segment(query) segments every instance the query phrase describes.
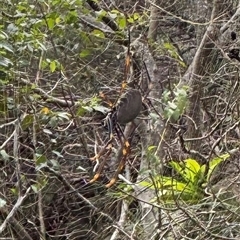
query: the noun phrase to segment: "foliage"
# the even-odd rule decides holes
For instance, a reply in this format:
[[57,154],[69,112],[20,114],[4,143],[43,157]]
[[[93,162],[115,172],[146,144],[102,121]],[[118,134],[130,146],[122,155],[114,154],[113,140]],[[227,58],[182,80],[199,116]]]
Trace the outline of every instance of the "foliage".
[[187,101],[188,93],[187,94],[188,87],[186,86],[184,86],[180,88],[177,86],[176,86],[173,91],[167,90],[167,89],[163,92],[162,99],[164,106],[164,115],[166,119],[169,119],[178,120],[179,118],[183,113],[187,105]]
[[152,183],[145,181],[140,183],[140,185],[153,189],[157,189],[160,199],[164,201],[182,200],[193,203],[203,198],[204,196],[204,187],[208,184],[210,177],[216,166],[230,157],[230,154],[225,154],[218,157],[211,159],[208,164],[200,165],[196,160],[192,159],[187,159],[181,162],[173,161],[169,163],[173,170],[174,175],[173,177],[161,176],[156,176],[152,179]]
[[[230,217],[239,211],[227,211],[228,224],[215,216],[219,213],[217,198],[210,202],[211,210],[206,212],[206,206],[191,205],[204,197],[204,189],[209,182],[211,174],[219,163],[228,158],[228,154],[221,154],[235,148],[239,141],[239,100],[238,77],[239,67],[238,58],[229,61],[227,52],[222,56],[228,47],[213,36],[216,31],[206,35],[202,31],[209,29],[206,24],[212,23],[206,16],[211,16],[209,10],[215,2],[220,5],[213,10],[221,9],[221,1],[200,1],[196,4],[189,5],[189,1],[164,1],[155,8],[158,3],[143,1],[54,0],[50,1],[14,0],[3,0],[1,6],[0,43],[0,220],[0,236],[7,239],[131,239],[158,239],[162,238],[175,239],[171,234],[178,234],[187,239],[194,239],[193,234],[198,239],[213,239],[221,229],[230,229],[230,234],[218,239],[236,236],[232,231],[233,226],[239,226],[239,220],[232,222]],[[131,152],[127,160],[127,167],[118,183],[109,190],[103,187],[108,177],[112,176],[121,154],[121,139],[114,138],[112,152],[104,155],[95,166],[103,167],[99,181],[93,184],[88,184],[92,176],[95,162],[88,160],[107,145],[108,133],[101,124],[109,109],[106,102],[115,103],[121,94],[121,82],[129,78],[141,90],[144,102],[143,111],[137,120],[141,123],[129,137],[131,141]],[[164,155],[164,159],[175,158],[178,153],[176,134],[169,131],[183,113],[195,125],[192,129],[200,129],[199,151],[202,155],[202,146],[212,146],[212,141],[216,141],[214,147],[219,148],[220,156],[203,165],[190,158],[180,162],[169,162],[174,176],[159,176],[159,155]],[[177,212],[177,218],[170,211],[151,203],[160,200],[167,203],[183,199],[177,209],[188,211],[183,218]],[[231,14],[221,14],[215,18],[213,25],[220,29],[222,23],[221,16],[227,19]],[[191,138],[195,135],[186,131],[185,136],[188,149],[198,150],[191,146]],[[194,118],[194,104],[201,107],[201,117]],[[151,178],[137,186],[138,180],[149,173]],[[152,224],[154,220],[158,217],[157,232]],[[102,91],[106,97],[104,101],[97,96]],[[200,58],[193,60],[197,47]],[[192,100],[197,91],[199,102]],[[228,4],[228,10],[234,14],[234,8]],[[198,15],[202,8],[208,13]],[[210,44],[204,46],[205,39],[210,40]],[[187,226],[189,222],[188,215],[194,226]],[[186,86],[181,86],[181,78],[185,81]],[[127,64],[131,65],[131,70],[124,68]],[[159,147],[151,146],[160,141]],[[211,35],[211,39],[199,37]],[[217,65],[214,59],[219,53]],[[126,51],[130,57],[125,61]],[[193,111],[189,111],[189,106],[193,106]],[[204,154],[210,149],[204,148]],[[160,237],[153,234],[165,234]],[[207,57],[205,52],[212,52]],[[128,129],[121,126],[124,132]],[[150,153],[145,150],[149,146]],[[209,8],[204,4],[211,4]]]

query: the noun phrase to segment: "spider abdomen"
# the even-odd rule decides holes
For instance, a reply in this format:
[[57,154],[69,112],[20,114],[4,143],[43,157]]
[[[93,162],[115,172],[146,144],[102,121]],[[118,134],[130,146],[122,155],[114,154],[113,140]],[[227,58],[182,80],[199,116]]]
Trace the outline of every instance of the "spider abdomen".
[[116,110],[117,122],[120,124],[125,124],[134,120],[139,114],[142,108],[142,98],[141,94],[138,90],[134,89],[130,89],[120,98],[118,104],[117,102]]

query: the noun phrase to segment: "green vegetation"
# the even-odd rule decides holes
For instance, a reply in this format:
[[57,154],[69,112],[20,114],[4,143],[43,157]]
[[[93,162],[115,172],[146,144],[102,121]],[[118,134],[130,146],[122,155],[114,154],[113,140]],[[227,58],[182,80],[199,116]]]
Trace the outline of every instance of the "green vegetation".
[[[148,187],[152,189],[157,189],[159,198],[164,202],[168,202],[169,201],[173,202],[176,200],[182,200],[193,204],[199,200],[203,199],[205,195],[204,189],[208,184],[213,171],[217,165],[229,158],[230,156],[229,154],[225,154],[210,160],[208,164],[200,165],[195,159],[188,159],[181,161],[183,162],[172,161],[169,163],[173,170],[173,177],[159,176],[154,176],[151,182],[144,181],[140,183],[141,186]],[[154,200],[157,201],[157,199]]]

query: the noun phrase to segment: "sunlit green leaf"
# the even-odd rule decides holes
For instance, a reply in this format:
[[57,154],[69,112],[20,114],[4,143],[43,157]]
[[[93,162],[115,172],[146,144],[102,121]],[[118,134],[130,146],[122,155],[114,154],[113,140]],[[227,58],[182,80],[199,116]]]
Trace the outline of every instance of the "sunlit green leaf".
[[122,18],[119,18],[117,22],[118,22],[118,25],[120,29],[122,29],[126,28],[126,18],[124,17],[120,17]]
[[50,68],[50,71],[53,72],[56,70],[56,62],[55,61],[51,61],[50,66],[49,64]]
[[105,38],[105,36],[103,32],[99,30],[96,29],[92,31],[92,35],[93,35],[100,38]]
[[133,19],[136,20],[138,20],[140,17],[139,13],[135,12],[133,15]]
[[156,146],[150,146],[149,145],[148,150],[150,153],[151,151],[156,149],[158,147]]
[[134,18],[130,17],[126,20],[130,23],[134,23]]
[[192,159],[188,159],[184,160],[185,165],[185,169],[184,171],[187,179],[193,183],[195,182],[196,178],[197,175],[200,169],[200,166],[196,160]]
[[[209,169],[207,174],[207,178],[206,180],[208,181],[213,171],[217,165],[226,160],[230,157],[230,154],[226,153],[227,154],[220,155],[219,157],[213,158],[214,159],[210,160],[209,165]],[[206,168],[206,164],[201,167],[201,171],[204,172]]]
[[47,21],[48,28],[51,30],[54,28],[55,24],[55,19],[52,18],[48,18]]
[[114,9],[110,11],[112,12],[110,13],[115,13],[119,15],[120,14],[122,13],[118,11],[119,10]]
[[62,18],[58,17],[55,19],[55,23],[57,24],[60,23],[61,19]]

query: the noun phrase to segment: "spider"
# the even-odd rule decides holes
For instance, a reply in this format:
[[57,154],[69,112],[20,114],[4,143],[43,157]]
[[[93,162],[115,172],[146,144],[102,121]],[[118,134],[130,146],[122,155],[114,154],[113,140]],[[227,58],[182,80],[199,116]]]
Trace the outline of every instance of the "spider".
[[110,181],[106,186],[108,188],[112,186],[117,180],[118,176],[123,169],[125,165],[126,159],[130,152],[130,145],[129,141],[125,137],[120,125],[129,123],[133,121],[139,114],[142,108],[142,97],[140,91],[135,89],[129,88],[126,93],[121,96],[117,103],[113,106],[112,110],[108,113],[105,119],[105,123],[109,132],[109,138],[107,142],[99,152],[95,156],[90,159],[93,161],[99,161],[103,157],[105,157],[101,162],[95,174],[90,183],[95,182],[99,178],[104,166],[106,161],[111,153],[112,147],[112,142],[114,138],[113,131],[115,131],[120,142],[121,146],[122,155],[116,171]]

